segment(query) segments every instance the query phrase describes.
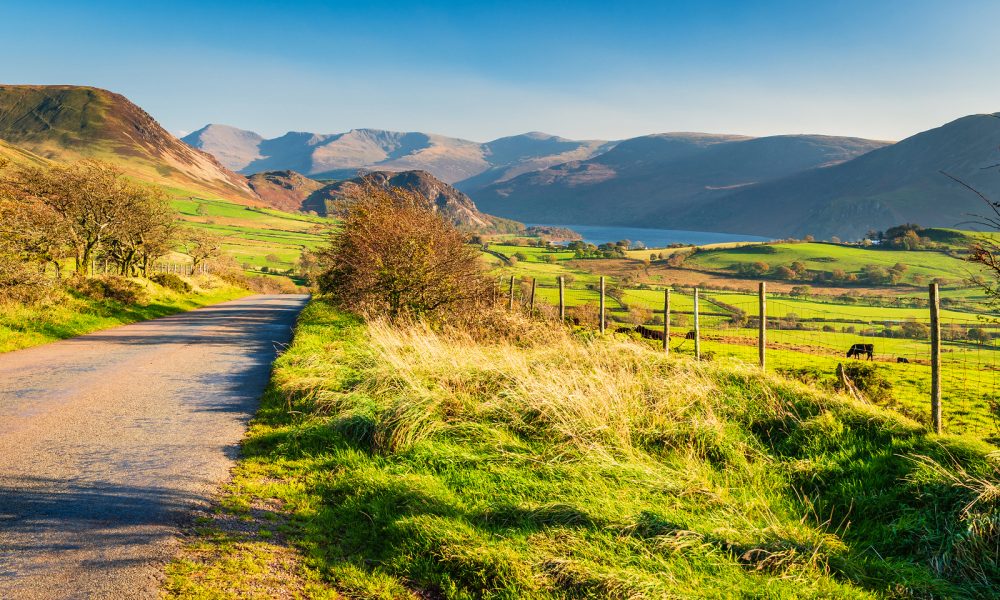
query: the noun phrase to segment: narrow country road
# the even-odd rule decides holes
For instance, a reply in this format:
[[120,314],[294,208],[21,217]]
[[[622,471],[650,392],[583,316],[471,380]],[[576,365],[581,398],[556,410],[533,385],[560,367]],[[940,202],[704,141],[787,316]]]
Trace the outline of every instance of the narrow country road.
[[289,342],[295,318],[308,298],[304,296],[279,295],[250,297],[161,319],[134,324],[0,356],[0,598],[156,598],[160,572],[175,548],[178,528],[196,507],[203,506],[226,478],[248,421],[268,381],[270,366],[280,346]]

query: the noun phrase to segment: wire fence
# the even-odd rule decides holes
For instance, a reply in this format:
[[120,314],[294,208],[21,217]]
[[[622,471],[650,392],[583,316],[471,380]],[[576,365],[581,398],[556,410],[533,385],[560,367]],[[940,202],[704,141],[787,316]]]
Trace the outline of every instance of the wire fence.
[[[868,401],[889,407],[933,428],[931,409],[933,370],[931,305],[927,298],[902,298],[877,304],[836,303],[823,299],[770,294],[766,296],[766,369],[823,386],[843,387],[845,376]],[[943,431],[998,442],[1000,436],[1000,350],[994,341],[1000,337],[1000,323],[984,306],[978,313],[965,305],[962,310],[944,307],[938,314],[940,333],[939,368]],[[697,321],[693,302],[694,290],[674,290],[671,295],[669,351],[695,355],[695,343],[691,340],[697,323],[700,359],[733,356],[748,362],[757,362],[760,342],[760,295],[745,292],[700,290]],[[663,321],[663,290],[627,290],[607,299],[608,328],[645,326],[643,333],[661,330]],[[558,283],[539,282],[534,286],[535,310],[557,319],[559,295],[539,290],[558,289]],[[514,288],[525,309],[531,305],[532,284],[529,278]],[[586,309],[596,310],[588,300]],[[593,285],[585,290],[598,293]]]

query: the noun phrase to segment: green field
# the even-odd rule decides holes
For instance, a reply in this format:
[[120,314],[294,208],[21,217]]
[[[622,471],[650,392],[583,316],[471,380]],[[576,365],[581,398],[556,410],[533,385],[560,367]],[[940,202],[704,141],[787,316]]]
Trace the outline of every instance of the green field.
[[210,231],[225,238],[223,249],[240,263],[253,270],[259,270],[263,267],[284,271],[294,268],[303,250],[314,250],[327,243],[329,232],[338,222],[334,219],[302,214],[287,213],[271,209],[245,206],[221,200],[195,198],[188,195],[171,200],[185,225]]
[[[884,289],[868,287],[859,289],[865,296],[839,299],[831,296],[797,297],[769,293],[767,308],[769,322],[769,366],[811,380],[822,380],[832,385],[837,364],[846,361],[845,352],[853,343],[873,343],[878,367],[893,390],[883,401],[919,419],[927,418],[930,384],[928,340],[901,338],[903,325],[910,322],[929,323],[925,288],[914,289],[909,298],[894,296],[877,297]],[[982,289],[947,287],[941,293],[947,307],[939,312],[946,340],[943,346],[942,372],[945,426],[953,431],[993,439],[1000,433],[995,421],[1000,416],[995,402],[1000,401],[1000,353],[992,341],[981,344],[963,339],[949,340],[948,335],[965,338],[970,327],[1000,334],[989,307],[978,301],[983,298]],[[566,275],[573,278],[566,291],[566,306],[598,305],[597,276],[569,267],[570,252],[552,252],[541,248],[495,245],[490,248],[510,257],[519,252],[527,257],[510,268],[493,256],[483,254],[501,280],[504,292],[510,275],[523,279],[526,290],[531,278],[538,278],[536,304],[558,304],[557,276]],[[695,255],[709,258],[708,267],[725,268],[734,257],[750,260],[778,256],[787,262],[837,254],[837,263],[818,261],[823,268],[843,268],[841,259],[857,268],[880,261],[891,266],[900,260],[921,261],[922,267],[911,267],[919,273],[948,268],[951,279],[958,279],[956,268],[968,268],[969,264],[936,251],[913,252],[863,249],[816,243],[777,244],[779,255],[760,255],[732,248]],[[733,316],[740,313],[752,318],[758,315],[758,297],[754,294],[702,289],[700,306],[703,349],[720,357],[729,356],[755,363],[757,329],[734,323]],[[609,296],[607,302],[609,321],[631,321],[623,306],[661,313],[663,304],[663,289],[621,289],[621,303]],[[692,352],[693,342],[683,342],[683,336],[692,329],[693,303],[691,289],[674,290],[671,296],[675,340],[671,343],[683,352]],[[554,264],[544,260],[549,254],[557,257]],[[609,288],[617,284],[616,278],[608,277]]]
[[796,261],[802,261],[810,271],[831,271],[838,268],[848,273],[858,274],[865,265],[875,265],[889,269],[898,263],[906,265],[907,269],[902,282],[912,284],[928,282],[937,278],[943,278],[959,286],[962,281],[980,272],[976,266],[942,251],[913,251],[876,249],[825,243],[774,243],[749,245],[739,247],[701,250],[686,260],[685,267],[710,271],[735,273],[735,267],[741,264],[764,262],[772,268],[789,265]]

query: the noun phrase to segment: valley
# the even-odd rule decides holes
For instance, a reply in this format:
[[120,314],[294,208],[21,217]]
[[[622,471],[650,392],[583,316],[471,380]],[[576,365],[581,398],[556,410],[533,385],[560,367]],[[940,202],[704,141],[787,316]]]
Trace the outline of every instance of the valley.
[[[1000,234],[955,226],[960,212],[991,208],[941,170],[991,195],[998,189],[991,154],[1000,143],[994,115],[973,115],[897,142],[833,136],[659,133],[618,140],[573,140],[536,132],[477,142],[428,133],[359,128],[336,134],[292,132],[274,138],[211,124],[179,140],[122,95],[91,87],[2,85],[0,89],[0,370],[10,372],[0,409],[12,413],[8,456],[32,453],[31,467],[0,481],[0,499],[15,515],[0,525],[0,542],[24,548],[16,556],[0,548],[0,596],[19,587],[65,592],[66,572],[86,590],[142,590],[165,597],[456,598],[696,597],[988,597],[998,580],[993,528],[1000,415],[1000,338],[990,257]],[[71,531],[75,550],[59,557],[37,545],[33,519],[46,522],[43,538],[62,545]],[[153,537],[105,536],[141,524]],[[78,501],[66,508],[65,481]]]

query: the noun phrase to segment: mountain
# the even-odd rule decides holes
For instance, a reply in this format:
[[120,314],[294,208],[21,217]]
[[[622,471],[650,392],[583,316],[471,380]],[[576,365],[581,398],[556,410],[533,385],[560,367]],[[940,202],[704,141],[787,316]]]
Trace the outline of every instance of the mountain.
[[27,166],[45,166],[50,165],[51,161],[0,139],[0,165],[5,161],[16,165]]
[[750,138],[742,136],[695,133],[669,133],[644,136],[623,141],[604,153],[586,160],[574,161],[529,173],[471,192],[475,201],[484,211],[527,222],[566,224],[620,225],[675,228],[671,215],[742,188],[781,178],[801,171],[844,161],[886,145],[872,140],[810,135],[797,135]]
[[419,132],[397,132],[373,129],[358,129],[336,134],[319,134],[304,132],[290,132],[277,138],[265,139],[256,133],[214,123],[186,136],[182,140],[195,148],[211,153],[230,169],[246,174],[268,171],[294,170],[312,177],[337,179],[354,177],[361,170],[403,171],[425,170],[447,183],[455,183],[463,189],[474,189],[530,171],[572,160],[586,159],[609,149],[615,143],[595,140],[575,141],[537,132],[503,138],[484,143]]
[[218,159],[221,164],[235,171],[252,162],[261,158],[259,151],[259,146],[264,140],[259,134],[224,125],[212,125],[207,126],[180,139],[194,148],[210,153]]
[[290,212],[304,210],[303,206],[311,195],[324,187],[324,183],[306,177],[294,171],[285,171],[260,172],[247,178],[249,186],[267,206]]
[[425,198],[433,209],[446,217],[459,228],[471,231],[516,231],[524,228],[521,225],[480,212],[469,197],[452,186],[438,179],[428,172],[416,170],[400,172],[382,171],[371,172],[363,176],[328,184],[310,195],[301,206],[303,210],[315,211],[319,214],[327,214],[336,210],[335,206],[338,201],[348,201],[353,197],[367,184],[388,187],[398,187],[410,190]]
[[149,181],[244,201],[253,201],[256,197],[243,178],[223,167],[213,156],[193,149],[167,132],[149,115],[123,96],[99,88],[71,86],[0,85],[0,139],[44,158],[62,161],[84,158],[99,158],[116,163],[131,175]]
[[664,211],[650,215],[650,223],[663,224],[669,223],[686,228],[709,227],[713,230],[779,236],[811,234],[820,238],[838,236],[847,239],[858,239],[869,229],[881,230],[906,222],[914,222],[926,226],[953,227],[969,222],[972,214],[982,214],[990,209],[975,194],[943,175],[944,171],[968,183],[995,201],[1000,200],[1000,175],[994,167],[1000,160],[1000,113],[968,116],[834,166],[810,170],[734,193],[677,216]]

